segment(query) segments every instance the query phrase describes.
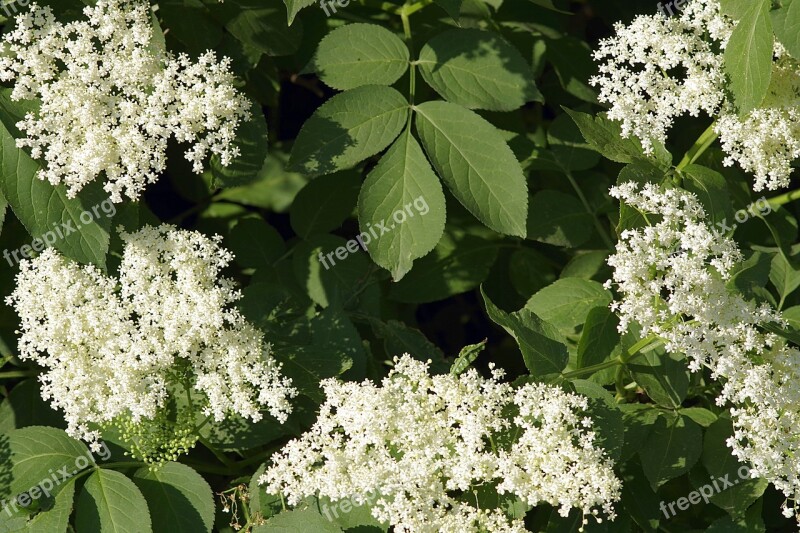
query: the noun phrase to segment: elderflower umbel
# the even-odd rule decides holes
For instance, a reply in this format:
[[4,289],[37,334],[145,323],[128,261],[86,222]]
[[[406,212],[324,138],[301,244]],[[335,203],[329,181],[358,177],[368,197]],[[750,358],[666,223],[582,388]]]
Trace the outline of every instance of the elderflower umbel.
[[[219,422],[234,414],[255,421],[262,419],[262,408],[282,422],[291,410],[288,400],[296,394],[289,379],[280,375],[280,365],[272,358],[262,336],[231,304],[241,297],[232,281],[219,275],[233,256],[219,245],[220,237],[208,238],[199,233],[164,225],[144,228],[136,233],[120,233],[125,244],[118,280],[102,273],[95,266],[80,266],[49,249],[33,260],[21,262],[16,288],[7,301],[21,317],[20,358],[33,361],[47,369],[41,376],[43,397],[50,400],[53,407],[64,411],[70,434],[96,444],[102,428],[116,426],[133,436],[169,439],[171,426],[163,424],[169,401],[190,396],[191,407],[177,413],[191,430],[195,427],[195,415],[201,412]],[[158,450],[157,442],[149,447]]]
[[533,506],[545,502],[557,507],[563,517],[573,508],[597,517],[600,509],[613,519],[612,503],[619,498],[620,483],[602,449],[595,446],[591,420],[582,414],[587,408],[587,399],[544,384],[527,384],[518,389],[499,381],[502,372],[494,369],[492,379],[484,379],[473,368],[462,375],[429,375],[427,364],[404,355],[380,387],[369,381],[361,383],[343,383],[331,378],[322,382],[327,399],[314,426],[304,435],[292,441],[272,458],[272,464],[260,479],[270,493],[283,493],[292,506],[309,496],[323,496],[335,501],[347,498],[359,504],[373,499],[372,515],[380,521],[391,524],[399,532],[525,532],[522,521],[505,515],[502,509],[475,507],[475,491],[479,486],[495,490],[503,499]]
[[[763,330],[767,324],[784,324],[781,314],[766,304],[756,305],[729,289],[726,284],[743,259],[733,239],[714,231],[705,220],[705,212],[695,196],[680,189],[666,189],[650,184],[640,187],[633,183],[625,183],[611,189],[611,195],[643,213],[654,215],[657,222],[648,226],[624,231],[609,264],[614,268],[613,279],[622,298],[611,306],[620,314],[622,331],[635,321],[641,324],[644,334],[655,335],[665,340],[668,351],[687,354],[693,371],[707,365],[713,377],[724,381],[721,395],[717,400],[719,405],[729,404],[735,433],[728,443],[737,459],[752,464],[751,475],[769,480],[792,501],[800,494],[800,436],[797,432],[800,416],[800,351],[784,344],[778,336]],[[795,512],[787,506],[786,514]]]
[[591,79],[591,83],[600,88],[599,101],[612,104],[607,117],[621,122],[623,137],[635,136],[640,139],[647,154],[653,153],[653,142],[664,142],[675,118],[685,114],[697,117],[702,111],[712,116],[722,103],[725,78],[721,56],[717,51],[727,40],[733,28],[732,24],[720,15],[718,2],[714,0],[696,0],[689,2],[679,17],[665,17],[661,15],[639,16],[627,27],[618,22],[615,26],[616,35],[601,41],[593,56],[599,64],[599,74]]
[[621,123],[623,137],[639,137],[646,153],[652,154],[656,142],[664,143],[675,119],[682,115],[698,116],[703,113],[715,118],[714,131],[719,137],[727,166],[738,165],[755,176],[754,191],[787,187],[792,169],[791,164],[800,154],[800,64],[789,56],[779,42],[775,42],[772,80],[767,97],[757,108],[740,116],[726,88],[724,68],[724,52],[736,22],[720,13],[720,0],[691,0],[678,17],[666,17],[661,14],[637,17],[628,27],[617,23],[615,36],[602,40],[594,55],[600,73],[590,81],[599,88],[599,100],[610,105],[607,117]]
[[184,55],[175,57],[158,45],[151,22],[149,3],[138,0],[99,0],[95,6],[84,8],[85,20],[65,23],[57,21],[49,7],[32,4],[30,11],[16,16],[16,27],[5,36],[5,54],[0,59],[0,81],[15,81],[11,99],[16,100],[33,99],[41,102],[39,110],[29,113],[17,125],[26,136],[17,141],[18,146],[30,148],[32,156],[46,163],[37,176],[54,184],[65,183],[70,197],[105,173],[105,188],[114,202],[121,202],[123,195],[136,201],[146,185],[153,182],[165,168],[167,143],[171,137],[192,145],[185,154],[199,174],[203,169],[203,162],[209,154],[217,154],[225,166],[240,152],[233,142],[239,124],[250,116],[248,102],[235,88],[228,58],[218,61],[210,50],[194,62]]

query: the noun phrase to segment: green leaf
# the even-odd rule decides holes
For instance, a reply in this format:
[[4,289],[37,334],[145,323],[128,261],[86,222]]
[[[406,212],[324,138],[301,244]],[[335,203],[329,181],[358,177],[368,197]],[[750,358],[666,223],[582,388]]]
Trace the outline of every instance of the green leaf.
[[747,299],[752,299],[755,292],[759,289],[763,288],[767,283],[771,269],[771,256],[755,250],[746,260],[738,264],[731,276],[725,285],[729,288],[738,290]]
[[253,533],[307,533],[311,531],[315,533],[341,533],[343,530],[332,521],[322,516],[316,509],[310,508],[285,511],[271,518],[264,524],[253,529]]
[[[52,236],[53,247],[68,257],[82,263],[92,263],[104,269],[110,238],[111,219],[98,207],[108,201],[98,182],[87,185],[76,198],[68,198],[64,184],[54,186],[36,177],[40,166],[22,150],[16,147],[15,141],[5,126],[0,125],[0,141],[2,148],[0,155],[0,190],[15,214],[32,236],[43,240]],[[92,208],[100,215],[95,217]]]
[[577,393],[587,397],[589,401],[589,407],[586,414],[593,420],[593,430],[596,435],[595,445],[603,448],[610,459],[616,462],[621,456],[624,440],[624,434],[623,415],[613,397],[609,392],[600,385],[590,381],[578,379],[571,382]]
[[781,7],[770,12],[773,27],[776,38],[786,49],[792,57],[796,59],[800,58],[800,3],[793,0],[783,0]]
[[732,33],[724,53],[724,66],[730,80],[729,86],[740,114],[745,114],[759,106],[766,96],[770,83],[772,71],[773,41],[772,25],[769,13],[771,3],[767,0],[750,0],[739,21]]
[[405,73],[409,65],[409,51],[401,39],[388,30],[378,25],[358,23],[345,25],[335,29],[321,40],[313,60],[314,70],[327,85],[339,90],[346,90],[365,85],[392,85]]
[[563,337],[554,326],[541,318],[529,309],[525,308],[513,313],[507,313],[497,307],[482,290],[482,294],[488,316],[493,321],[505,329],[516,341],[522,353],[525,365],[533,376],[542,376],[548,374],[559,373],[565,368],[568,360],[567,348]]
[[452,19],[452,20],[458,24],[460,19],[461,14],[461,10],[464,0],[433,0],[434,4],[435,4],[442,8]]
[[339,309],[331,307],[323,310],[310,320],[306,337],[302,339],[303,345],[285,345],[274,353],[276,359],[283,363],[283,373],[292,379],[293,384],[299,391],[313,399],[322,401],[324,396],[319,385],[322,379],[339,376],[357,365],[363,366],[365,357],[360,337],[357,330],[344,313]]
[[215,154],[211,157],[210,167],[216,184],[222,187],[231,187],[245,185],[258,179],[258,174],[264,164],[268,154],[268,128],[261,106],[253,102],[250,110],[251,118],[239,126],[236,133],[236,138],[233,145],[240,150],[240,155],[233,160],[228,166],[223,166],[219,156]]
[[[621,163],[631,163],[648,159],[643,154],[643,149],[640,141],[634,137],[623,138],[621,126],[616,122],[609,120],[602,114],[595,116],[564,108],[578,126],[585,139],[592,148],[608,159]],[[661,144],[655,142],[655,161],[662,167],[667,167],[671,164],[672,156]]]
[[416,106],[416,125],[423,145],[437,172],[443,179],[456,198],[477,218],[491,229],[504,234],[524,237],[526,232],[525,223],[527,217],[528,199],[526,179],[517,160],[494,126],[478,115],[457,105],[440,101],[432,101]]
[[237,262],[242,266],[256,268],[270,266],[280,258],[285,253],[285,244],[278,231],[268,224],[259,215],[249,215],[237,220],[226,241]]
[[460,351],[459,355],[451,367],[450,374],[459,375],[466,371],[469,367],[486,347],[487,340],[484,340],[479,343],[466,346]]
[[692,164],[685,167],[682,172],[686,175],[683,181],[683,188],[696,195],[705,209],[709,221],[714,229],[718,228],[715,224],[720,223],[731,225],[734,219],[734,213],[725,177],[713,170],[696,164]]
[[296,280],[312,300],[322,307],[343,306],[355,299],[369,281],[373,266],[355,239],[345,240],[339,237],[327,234],[317,234],[295,246],[292,256],[293,269]]
[[454,227],[447,227],[441,239],[432,253],[419,260],[414,268],[402,280],[391,286],[389,296],[396,301],[411,303],[421,303],[441,300],[474,289],[487,278],[489,272],[497,257],[498,245],[492,238],[470,228]]
[[738,519],[734,519],[729,516],[725,516],[714,521],[708,529],[706,529],[706,533],[763,533],[767,531],[764,521],[760,504],[756,504],[751,508],[747,510],[745,516]]
[[788,262],[783,254],[777,253],[772,257],[769,279],[778,291],[781,301],[781,307],[786,298],[800,286],[800,272],[793,265]]
[[619,407],[623,414],[624,438],[624,442],[621,457],[622,462],[626,461],[642,449],[659,416],[659,411],[654,404],[620,404]]
[[214,512],[215,508],[212,490],[204,478],[188,466],[173,461],[152,469],[148,467],[142,468],[135,472],[132,479],[141,492],[148,504],[152,520],[159,531],[168,531],[174,533],[195,533],[203,531],[210,533],[214,522]]
[[384,341],[384,349],[389,359],[407,353],[416,359],[424,361],[432,360],[431,371],[436,374],[448,371],[450,365],[445,359],[443,352],[429,340],[421,331],[407,326],[401,322],[394,320],[383,321],[373,318],[369,321],[376,336]]
[[702,431],[699,425],[690,419],[676,414],[668,413],[663,413],[655,423],[653,428],[639,454],[644,472],[654,491],[668,481],[684,474],[689,471],[700,458],[702,451]]
[[625,469],[622,476],[622,496],[621,501],[622,507],[643,531],[653,533],[659,530],[659,524],[663,514],[659,508],[660,498],[650,486],[638,462],[629,460],[625,465]]
[[34,426],[12,431],[8,435],[12,466],[12,479],[10,485],[11,495],[17,495],[27,491],[46,480],[50,479],[54,472],[65,471],[71,476],[77,474],[79,465],[75,462],[82,457],[81,462],[85,461],[87,466],[94,463],[86,446],[81,442],[71,438],[63,431],[55,428],[40,426]]
[[628,362],[627,367],[635,381],[647,392],[648,396],[661,406],[668,408],[679,408],[686,397],[690,381],[687,370],[687,365],[684,357],[678,354],[668,354],[662,349],[655,349],[641,353]]
[[499,111],[512,111],[531,101],[543,102],[543,97],[536,87],[533,73],[529,65],[514,47],[497,34],[475,29],[452,29],[435,36],[421,49],[417,63],[426,82],[448,101],[473,109],[485,109]]
[[[756,2],[752,0],[720,0],[720,9],[721,13],[737,21],[743,18],[751,5]],[[756,0],[757,2],[762,0]]]
[[374,261],[391,272],[394,281],[399,281],[411,270],[414,260],[423,257],[432,251],[442,236],[445,224],[445,199],[441,185],[425,157],[422,150],[410,131],[406,130],[383,156],[378,164],[369,174],[363,184],[358,201],[359,221],[362,232],[360,236]]
[[16,429],[32,426],[52,426],[64,429],[66,425],[63,413],[56,411],[41,397],[40,384],[37,379],[27,379],[14,386],[7,398],[0,405],[0,433],[6,433]]
[[316,178],[303,187],[297,195],[290,209],[290,221],[292,228],[297,235],[305,239],[316,233],[326,233],[339,228],[352,214],[357,204],[358,195],[362,180],[360,174],[354,171],[343,171]]
[[316,0],[284,0],[287,10],[288,23],[290,27],[291,26],[298,12],[302,9],[309,6],[317,4]]
[[584,323],[590,310],[596,307],[609,306],[612,300],[611,293],[598,282],[579,278],[563,278],[542,289],[532,296],[526,304],[524,308],[531,310],[544,320],[552,324],[563,332],[571,333],[578,326]]
[[587,316],[577,350],[577,368],[583,368],[604,362],[610,357],[614,349],[620,341],[620,337],[618,329],[619,319],[607,306],[593,308]]
[[701,426],[707,428],[719,419],[711,410],[700,407],[690,407],[679,409],[679,413],[690,418]]
[[349,168],[386,148],[398,136],[406,122],[408,111],[408,101],[397,91],[387,86],[363,86],[336,95],[320,107],[304,124],[295,141],[289,163],[289,170],[300,171],[308,175],[319,175]]
[[139,489],[128,477],[116,471],[103,469],[98,469],[88,477],[76,503],[75,528],[79,531],[84,531],[132,533],[147,533],[152,531],[150,515],[146,501]]
[[571,195],[552,190],[544,190],[536,193],[532,198],[530,202],[527,224],[527,239],[568,248],[575,248],[587,242],[593,234],[592,217],[578,199]]
[[[714,487],[713,491],[705,488],[705,492],[711,494],[710,500],[714,504],[728,512],[731,517],[738,518],[757,500],[761,497],[769,483],[764,479],[752,479],[747,475],[741,477],[740,473],[749,474],[749,467],[732,455],[731,450],[727,445],[727,441],[733,434],[733,428],[730,420],[726,418],[720,418],[705,431],[702,462],[707,472],[713,477],[709,480],[703,480],[710,487]],[[716,490],[716,486],[720,488],[725,490]],[[713,482],[717,482],[715,488]]]
[[529,0],[534,4],[544,8],[564,14],[572,15],[572,13],[558,8],[554,5],[552,0]]
[[560,114],[550,125],[547,132],[548,144],[559,165],[566,171],[578,171],[590,169],[596,166],[600,160],[600,156],[585,140],[580,130],[567,114]]
[[303,29],[301,24],[294,25],[289,27],[283,13],[283,9],[276,6],[265,6],[263,0],[229,0],[225,4],[224,9],[236,10],[234,14],[225,24],[225,28],[235,37],[244,44],[269,56],[275,56],[290,55],[297,51],[303,36]]
[[596,70],[595,64],[592,58],[592,50],[587,43],[577,38],[566,35],[559,35],[559,39],[547,40],[546,56],[552,65],[564,90],[568,93],[586,102],[597,104],[597,95],[595,89],[589,85],[588,81]]
[[54,502],[52,507],[35,515],[27,524],[27,531],[34,532],[38,531],[47,532],[65,532],[69,531],[69,519],[72,514],[74,503],[76,479],[72,478],[66,482],[55,497]]

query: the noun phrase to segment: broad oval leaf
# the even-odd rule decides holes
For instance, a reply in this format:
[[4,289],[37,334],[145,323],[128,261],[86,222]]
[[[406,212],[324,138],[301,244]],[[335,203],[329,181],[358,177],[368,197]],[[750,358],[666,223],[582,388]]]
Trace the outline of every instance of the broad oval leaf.
[[571,195],[552,190],[543,190],[534,195],[531,200],[526,227],[527,239],[533,240],[557,246],[571,248],[579,246],[590,239],[594,231],[592,217],[578,199]]
[[315,70],[326,84],[338,90],[346,90],[365,85],[390,85],[397,81],[406,71],[409,65],[409,52],[407,47],[395,34],[378,25],[358,23],[345,25],[335,29],[321,40],[313,61]]
[[639,454],[644,472],[654,491],[668,481],[688,472],[700,458],[702,451],[702,432],[701,427],[688,417],[684,417],[678,414],[666,412],[660,415]]
[[524,308],[516,312],[507,313],[496,306],[482,290],[483,298],[489,318],[502,327],[516,340],[522,354],[526,366],[532,375],[539,376],[561,372],[566,366],[568,359],[567,347],[563,338],[556,328],[529,309]]
[[528,206],[527,183],[520,165],[494,126],[478,115],[458,105],[441,101],[432,101],[416,106],[416,126],[422,143],[437,172],[457,199],[477,218],[488,227],[500,233],[521,237],[525,237]]
[[353,213],[356,207],[362,179],[360,173],[355,171],[345,171],[319,177],[311,181],[299,191],[290,209],[290,222],[293,230],[301,237],[305,239],[316,233],[325,233],[339,228]]
[[12,472],[12,478],[9,486],[12,495],[17,495],[30,489],[44,480],[49,479],[53,472],[66,472],[70,477],[78,472],[77,460],[82,457],[87,466],[94,463],[87,447],[81,442],[71,438],[64,431],[55,428],[40,426],[33,426],[12,431],[8,435],[8,445],[11,454]]
[[771,81],[773,48],[774,39],[769,11],[772,3],[762,0],[750,0],[731,35],[724,53],[724,65],[730,80],[729,86],[740,114],[744,114],[759,106],[766,96]]
[[279,56],[292,54],[299,48],[303,35],[303,28],[299,21],[297,25],[289,26],[283,12],[283,8],[276,5],[267,5],[261,0],[229,0],[222,8],[229,11],[233,14],[224,27],[235,37],[244,44],[269,56]]
[[106,254],[110,240],[111,217],[106,214],[114,207],[106,197],[98,183],[92,183],[83,189],[76,198],[68,198],[64,184],[56,186],[39,179],[36,175],[40,167],[27,153],[17,147],[14,139],[5,126],[0,125],[0,174],[0,190],[14,213],[33,237],[46,241],[52,241],[52,246],[68,257],[82,263],[92,263],[104,269],[106,264]]
[[695,194],[705,209],[711,223],[721,228],[728,224],[733,224],[734,214],[727,184],[724,176],[717,172],[701,165],[692,164],[685,167],[682,172],[686,175],[682,185],[686,190]]
[[396,90],[388,87],[371,85],[359,87],[336,95],[320,107],[304,124],[295,141],[287,169],[302,172],[307,175],[319,175],[349,168],[386,148],[400,133],[406,122],[409,106],[405,98]]
[[152,520],[159,530],[175,533],[195,533],[203,531],[210,532],[213,526],[215,508],[212,490],[202,476],[186,465],[174,462],[169,462],[155,469],[142,468],[133,475],[133,481],[139,489],[149,505]]
[[413,261],[426,255],[433,250],[443,233],[445,224],[445,199],[440,182],[430,166],[422,150],[410,131],[406,130],[380,160],[378,164],[369,174],[362,187],[358,202],[360,227],[362,232],[360,236],[374,261],[391,272],[394,281],[399,281],[411,270]]
[[417,62],[424,80],[446,100],[474,109],[483,109],[499,111],[510,111],[518,108],[530,101],[544,101],[536,86],[531,68],[518,51],[498,34],[474,29],[453,29],[436,36],[427,43],[421,51]]
[[75,527],[77,531],[84,531],[134,533],[148,533],[152,531],[150,514],[146,500],[136,485],[126,476],[116,471],[103,469],[97,469],[86,481],[76,503]]
[[612,297],[611,293],[598,282],[579,278],[562,278],[539,291],[530,298],[525,307],[531,310],[543,319],[551,323],[565,333],[570,333],[578,326],[584,323],[590,310],[599,306],[607,306],[611,303]]
[[[391,286],[390,297],[397,301],[409,303],[422,303],[440,300],[471,290],[479,286],[486,278],[497,257],[498,243],[491,241],[491,235],[486,235],[478,231],[448,226],[432,253],[419,260],[416,266],[399,282]],[[485,234],[491,233],[484,229]]]
[[800,2],[793,0],[783,0],[781,7],[770,12],[775,35],[777,39],[787,50],[792,57],[796,59],[800,58]]

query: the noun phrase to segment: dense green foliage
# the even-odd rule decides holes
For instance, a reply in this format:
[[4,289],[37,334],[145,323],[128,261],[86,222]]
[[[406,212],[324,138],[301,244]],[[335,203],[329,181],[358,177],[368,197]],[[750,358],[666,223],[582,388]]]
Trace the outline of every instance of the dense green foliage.
[[[106,198],[97,182],[69,199],[64,188],[35,179],[39,163],[14,144],[25,107],[0,93],[1,249],[16,250],[59,223],[75,223],[76,230],[53,244],[66,257],[114,273],[122,247],[116,227],[136,228],[160,221],[223,236],[222,244],[236,256],[227,273],[242,286],[241,312],[262,331],[299,392],[289,421],[206,423],[192,452],[154,470],[129,458],[122,440],[104,434],[110,455],[62,482],[28,507],[0,513],[0,531],[228,532],[242,527],[255,532],[386,532],[363,508],[326,520],[317,501],[292,511],[255,484],[271,454],[310,427],[324,398],[319,381],[332,377],[357,381],[384,377],[394,356],[407,352],[441,373],[496,363],[513,380],[547,381],[589,396],[600,439],[624,484],[615,522],[590,523],[587,531],[790,531],[797,526],[779,512],[785,498],[763,479],[739,479],[739,464],[725,445],[733,430],[726,409],[713,403],[721,384],[689,371],[685,358],[631,332],[619,334],[607,261],[620,232],[642,223],[640,214],[613,201],[607,190],[619,180],[668,183],[696,193],[714,221],[723,223],[758,199],[746,173],[723,166],[721,149],[702,142],[709,117],[680,119],[678,134],[648,157],[634,138],[622,139],[620,125],[605,118],[589,79],[596,71],[590,51],[615,23],[657,10],[655,2],[623,0],[358,0],[321,6],[309,0],[163,0],[155,11],[168,49],[195,57],[209,48],[229,58],[255,113],[237,134],[242,155],[226,168],[215,159],[202,175],[193,174],[178,145],[170,146],[168,170],[137,203],[118,204],[115,215],[80,223],[80,213]],[[4,503],[89,453],[86,445],[65,435],[63,417],[40,398],[36,368],[16,357],[17,316],[5,305],[0,312],[0,497]],[[800,330],[800,274],[795,196],[772,194],[774,211],[739,224],[734,235],[748,260],[733,282],[739,292],[773,303]],[[742,112],[758,106],[768,92],[773,31],[792,54],[800,52],[800,1],[772,10],[769,2],[727,0],[725,9],[741,10],[742,26],[725,51],[729,88]],[[528,530],[560,533],[579,529],[580,513],[563,518],[546,504],[526,511]],[[659,504],[679,501],[714,479],[737,479],[737,483],[668,517]],[[0,271],[0,294],[11,294],[18,265],[9,259]],[[43,0],[65,18],[80,16],[79,0]],[[798,333],[780,331],[795,343]]]

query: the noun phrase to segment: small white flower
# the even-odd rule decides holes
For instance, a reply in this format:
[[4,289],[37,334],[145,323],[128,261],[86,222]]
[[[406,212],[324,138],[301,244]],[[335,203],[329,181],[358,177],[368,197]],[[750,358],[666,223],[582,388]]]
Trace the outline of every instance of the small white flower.
[[[379,387],[370,382],[344,383],[332,379],[322,382],[327,399],[314,426],[305,434],[289,443],[271,459],[273,463],[259,480],[270,493],[283,493],[292,506],[311,494],[325,496],[333,500],[373,501],[372,512],[376,518],[393,526],[396,531],[421,533],[512,532],[526,531],[520,520],[512,520],[499,509],[476,508],[473,491],[482,485],[532,506],[545,502],[555,506],[564,517],[573,508],[581,509],[585,516],[594,515],[599,507],[613,519],[612,502],[619,499],[620,483],[602,449],[594,446],[594,433],[582,413],[587,407],[586,399],[553,386],[530,383],[516,390],[496,377],[484,379],[473,368],[460,376],[428,374],[428,365],[407,355],[397,359],[395,368]],[[518,438],[504,438],[511,430],[518,432]],[[509,420],[508,411],[518,413]]]
[[41,107],[16,124],[26,136],[18,140],[18,146],[29,148],[32,156],[46,163],[37,176],[54,184],[65,183],[71,197],[88,184],[105,174],[105,188],[114,202],[121,202],[123,195],[136,201],[147,184],[154,182],[165,168],[167,143],[171,137],[191,145],[185,154],[199,174],[203,169],[203,162],[209,154],[217,154],[224,166],[240,153],[233,143],[238,125],[249,116],[249,103],[235,88],[229,59],[217,60],[213,52],[206,52],[194,63],[185,54],[176,57],[158,47],[154,42],[149,3],[136,0],[99,0],[95,6],[84,8],[85,20],[63,23],[55,19],[50,8],[31,4],[30,11],[16,16],[16,27],[5,36],[5,54],[0,59],[0,81],[14,81],[12,100],[34,99],[41,102]]
[[784,324],[781,314],[770,307],[748,301],[724,285],[742,260],[735,241],[715,232],[705,221],[705,213],[694,195],[678,189],[663,189],[649,184],[640,188],[631,182],[611,189],[613,196],[657,220],[652,225],[624,232],[609,263],[614,268],[613,279],[622,298],[611,306],[621,315],[620,325],[623,330],[636,321],[647,335],[655,335],[665,340],[669,352],[686,354],[694,371],[706,366],[724,383],[718,405],[729,405],[735,433],[728,443],[734,457],[751,464],[753,476],[768,479],[793,502],[800,494],[800,378],[800,350],[787,346],[775,335],[762,330],[767,323]]
[[263,408],[280,421],[285,421],[291,409],[288,399],[296,395],[289,379],[280,375],[280,365],[272,358],[262,336],[231,304],[240,298],[233,281],[219,275],[231,260],[231,254],[219,246],[219,237],[210,239],[201,234],[164,225],[145,228],[133,234],[121,233],[125,246],[118,280],[104,274],[94,267],[76,265],[50,248],[31,261],[22,261],[15,291],[5,300],[20,314],[22,335],[19,340],[20,357],[43,366],[47,370],[41,376],[43,396],[56,408],[64,411],[70,435],[93,442],[101,436],[90,424],[104,426],[120,418],[135,422],[154,418],[165,405],[171,389],[189,383],[196,396],[197,406],[218,422],[233,414],[256,421],[261,420]]

